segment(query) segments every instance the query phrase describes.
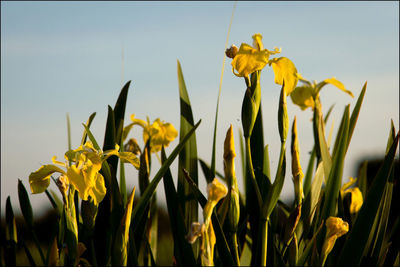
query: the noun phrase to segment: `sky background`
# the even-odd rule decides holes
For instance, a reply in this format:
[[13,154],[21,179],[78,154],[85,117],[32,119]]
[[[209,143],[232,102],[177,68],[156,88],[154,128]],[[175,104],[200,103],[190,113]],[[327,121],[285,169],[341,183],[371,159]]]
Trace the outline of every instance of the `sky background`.
[[[70,114],[73,149],[79,146],[83,130],[82,125],[93,111],[97,113],[91,128],[99,144],[103,143],[108,104],[113,107],[123,84],[128,80],[132,81],[127,102],[125,124],[130,123],[129,115],[135,113],[138,118],[160,119],[172,123],[179,129],[179,96],[176,70],[177,58],[181,63],[194,115],[194,121],[202,120],[197,135],[199,157],[210,163],[215,110],[228,28],[234,2],[7,2],[1,1],[1,213],[3,217],[6,197],[10,194],[15,213],[19,211],[17,182],[20,178],[29,191],[28,175],[44,164],[49,164],[53,155],[61,159],[67,149],[66,113]],[[368,81],[367,92],[346,158],[343,180],[357,175],[356,165],[360,159],[383,156],[391,120],[399,127],[399,2],[317,2],[237,2],[229,42],[238,46],[243,42],[251,44],[253,33],[262,33],[265,48],[282,47],[281,55],[290,58],[305,79],[320,81],[335,76],[355,95],[354,99],[332,86],[326,86],[320,95],[324,113],[334,103],[334,110],[326,127],[328,133],[333,121],[335,137],[345,105],[350,104],[352,109],[364,83]],[[238,130],[241,126],[241,105],[245,88],[244,80],[233,76],[228,58],[224,69],[217,139],[217,169],[222,172],[223,139],[230,124],[234,127],[237,153],[239,149]],[[270,146],[271,175],[276,172],[280,144],[277,123],[277,115],[280,86],[275,84],[272,69],[268,66],[263,70],[261,81],[265,143]],[[290,122],[297,115],[302,167],[306,168],[313,141],[311,118],[311,110],[302,111],[288,99],[288,111]],[[51,207],[45,194],[31,195],[32,205],[37,215]],[[294,194],[289,166],[282,195],[285,199]],[[137,174],[133,167],[127,166],[127,182],[129,191],[137,182]],[[143,145],[140,128],[134,128],[130,136],[136,137]],[[236,157],[238,179],[242,190],[240,158]],[[205,180],[199,167],[200,188],[205,192]],[[157,159],[153,156],[152,176],[158,171]],[[158,188],[160,202],[164,201],[162,180]],[[169,154],[177,144],[177,139],[166,149]],[[174,162],[172,170],[176,180],[177,166]],[[57,191],[52,182],[50,189]]]

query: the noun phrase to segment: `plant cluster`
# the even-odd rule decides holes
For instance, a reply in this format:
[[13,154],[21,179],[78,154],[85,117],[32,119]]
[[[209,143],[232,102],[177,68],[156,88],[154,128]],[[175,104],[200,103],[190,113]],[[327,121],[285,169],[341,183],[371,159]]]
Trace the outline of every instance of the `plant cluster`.
[[[265,50],[261,34],[254,34],[252,46],[246,43],[228,48],[225,53],[231,60],[233,74],[244,79],[245,90],[241,109],[240,150],[243,173],[238,175],[235,170],[236,149],[234,143],[234,131],[232,125],[227,131],[223,149],[224,174],[216,171],[215,162],[217,115],[214,126],[214,138],[210,165],[197,157],[196,130],[201,123],[195,121],[179,61],[177,70],[179,83],[180,111],[179,143],[168,156],[164,150],[179,134],[172,124],[157,119],[152,122],[130,115],[131,123],[124,124],[126,102],[130,81],[123,87],[114,108],[109,106],[104,142],[101,148],[90,130],[95,113],[83,125],[84,130],[80,145],[77,149],[68,148],[63,162],[52,157],[53,164],[44,165],[29,175],[30,192],[35,194],[44,192],[57,212],[56,230],[46,252],[37,240],[33,229],[34,219],[28,193],[22,182],[18,183],[19,202],[23,216],[36,241],[36,248],[25,246],[23,238],[18,236],[10,197],[6,204],[6,240],[2,255],[7,266],[16,265],[16,246],[23,246],[31,265],[82,265],[155,266],[157,262],[157,250],[163,250],[158,241],[158,223],[156,189],[162,179],[173,239],[173,264],[183,266],[237,266],[241,265],[270,266],[360,265],[366,263],[373,265],[399,265],[399,246],[397,238],[399,233],[399,215],[391,211],[393,189],[399,178],[394,175],[394,163],[399,137],[392,122],[383,163],[373,181],[368,181],[365,164],[357,178],[349,177],[349,181],[343,177],[343,166],[366,90],[366,82],[353,108],[345,107],[335,139],[326,138],[325,129],[332,107],[324,114],[320,97],[321,88],[332,85],[354,98],[353,93],[334,77],[318,82],[310,82],[302,77],[292,61],[285,57],[277,57],[281,49]],[[268,146],[264,144],[260,79],[262,70],[268,65],[273,69],[276,84],[281,85],[280,97],[277,101],[280,154],[276,157],[278,164],[274,175],[271,173]],[[300,162],[301,139],[297,131],[296,116],[291,120],[287,110],[287,96],[302,110],[311,108],[313,116],[310,126],[313,130],[314,144],[306,169]],[[135,188],[129,193],[126,187],[126,179],[135,179],[125,175],[125,164],[132,165],[138,171],[139,200],[134,204]],[[294,201],[288,205],[280,200],[284,179],[292,178],[294,186]],[[132,127],[141,127],[143,131],[143,145],[129,135]],[[199,188],[199,162],[207,184],[206,197]],[[153,153],[157,156],[161,166],[153,176],[150,171]],[[169,168],[177,158],[178,164],[177,185]],[[58,187],[60,194],[47,189],[52,179]],[[39,250],[39,259],[32,256],[32,249]],[[244,189],[238,187],[238,178],[243,179]],[[202,218],[198,218],[199,206],[202,210]]]

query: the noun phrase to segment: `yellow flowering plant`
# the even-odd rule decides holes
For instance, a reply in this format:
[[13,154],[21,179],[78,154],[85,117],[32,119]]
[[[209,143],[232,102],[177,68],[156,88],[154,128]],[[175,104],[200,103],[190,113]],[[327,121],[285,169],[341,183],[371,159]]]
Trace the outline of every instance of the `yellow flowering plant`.
[[[213,147],[210,167],[197,152],[196,130],[201,122],[194,123],[192,108],[179,61],[177,67],[180,108],[179,143],[167,157],[165,149],[178,137],[178,132],[173,125],[158,118],[151,122],[149,118],[143,120],[132,114],[128,123],[124,121],[126,103],[130,81],[124,85],[114,107],[109,106],[102,150],[89,129],[95,114],[90,115],[79,148],[71,149],[70,141],[63,160],[52,157],[52,164],[44,165],[27,176],[32,194],[45,193],[57,214],[52,222],[55,226],[48,247],[39,242],[36,236],[32,209],[27,191],[20,180],[18,184],[18,195],[22,214],[33,237],[33,244],[24,242],[25,236],[19,236],[10,198],[6,202],[5,234],[0,253],[0,265],[11,266],[18,265],[21,252],[16,249],[22,246],[31,265],[88,266],[149,266],[164,265],[187,266],[335,266],[360,265],[395,266],[400,264],[396,231],[398,216],[392,212],[398,177],[395,167],[399,136],[392,121],[384,160],[375,177],[370,177],[365,162],[357,177],[341,185],[346,156],[366,90],[366,83],[361,91],[353,108],[346,106],[334,142],[325,141],[324,125],[327,121],[329,113],[323,118],[320,91],[329,83],[353,97],[353,93],[334,77],[318,82],[305,80],[298,72],[292,61],[285,57],[276,57],[282,49],[264,49],[261,34],[253,34],[253,45],[242,43],[239,48],[233,46],[224,52],[231,60],[233,74],[245,80],[246,88],[241,109],[242,129],[239,129],[239,150],[235,148],[234,125],[230,125],[220,150],[223,154],[223,172],[218,172],[215,162],[217,133],[218,99],[215,120]],[[264,128],[261,104],[261,72],[267,65],[273,68],[276,83],[281,85],[280,96],[276,100],[278,140],[267,138],[269,143],[264,142],[264,129],[274,129],[271,124]],[[289,113],[287,98],[290,94],[293,103],[303,110],[311,108],[313,113],[314,147],[310,152],[307,168],[303,168],[299,144],[305,142],[298,129],[299,117]],[[168,216],[158,216],[157,190],[162,179]],[[293,178],[294,196],[287,201],[280,195],[286,178]],[[203,171],[207,187],[204,195],[199,188],[198,162]],[[127,136],[136,124],[145,145]],[[49,187],[52,178],[63,196],[63,203]],[[269,155],[269,146],[281,145],[279,155]],[[151,163],[152,152],[158,156],[161,151],[160,167]],[[130,163],[138,170],[133,174],[125,173],[125,163]],[[178,174],[174,175],[169,168],[178,157]],[[135,196],[135,188],[128,190],[126,186],[133,183],[139,184],[139,196]],[[291,132],[290,159],[286,153],[286,143]],[[203,223],[198,218],[199,205],[203,210]],[[236,173],[237,160],[241,163],[242,173]],[[270,162],[275,163],[276,170],[272,174]],[[32,245],[36,247],[38,253],[31,253]],[[68,136],[70,140],[69,119],[67,119]],[[172,235],[164,235],[165,228]],[[289,163],[292,172],[287,173]]]
[[[88,141],[84,144],[74,150],[70,150],[65,153],[66,162],[57,161],[55,156],[51,159],[54,164],[42,165],[37,171],[33,172],[29,175],[29,181],[32,193],[36,194],[44,192],[50,183],[50,176],[54,173],[60,173],[64,179],[67,179],[66,183],[74,186],[82,200],[88,200],[90,195],[96,206],[102,201],[106,193],[105,183],[103,175],[99,173],[102,167],[102,163],[108,158],[113,155],[120,157],[123,160],[130,163],[137,168],[139,168],[139,161],[133,153],[127,152],[119,152],[119,147],[117,144],[114,150],[103,151],[95,149],[91,141]],[[65,167],[66,171],[65,171],[57,166]]]
[[150,138],[150,144],[151,152],[153,153],[161,151],[162,146],[167,147],[178,135],[178,133],[174,126],[170,123],[162,121],[158,118],[151,123],[148,117],[146,121],[142,120],[135,117],[135,114],[131,114],[130,118],[132,123],[128,125],[124,128],[124,132],[123,135],[125,140],[129,132],[134,125],[137,125],[143,128],[143,132],[142,137],[145,144]]

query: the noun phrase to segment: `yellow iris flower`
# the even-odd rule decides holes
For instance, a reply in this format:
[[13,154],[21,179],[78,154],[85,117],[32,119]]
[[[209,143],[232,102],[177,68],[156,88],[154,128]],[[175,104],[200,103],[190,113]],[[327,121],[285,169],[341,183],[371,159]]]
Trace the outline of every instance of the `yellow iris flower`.
[[322,248],[322,252],[321,255],[324,262],[326,258],[329,254],[333,248],[337,238],[341,237],[349,231],[349,227],[348,223],[337,217],[329,217],[326,221],[325,225],[327,229],[326,234],[325,240]]
[[167,147],[178,135],[178,133],[174,126],[170,123],[166,123],[158,118],[156,120],[155,119],[151,125],[148,118],[147,122],[140,119],[135,118],[135,114],[132,114],[131,117],[132,123],[125,128],[129,131],[133,125],[140,125],[143,129],[143,140],[145,143],[150,139],[151,152],[156,152],[161,151],[162,146]]
[[298,73],[298,78],[304,85],[295,88],[291,95],[291,98],[294,104],[298,105],[303,111],[309,107],[311,107],[313,110],[315,106],[315,102],[319,97],[319,93],[324,86],[328,84],[334,85],[334,86],[353,97],[354,97],[353,93],[345,88],[342,82],[341,82],[334,77],[326,79],[318,83],[315,81],[311,82],[305,79]]
[[221,199],[227,195],[228,191],[225,185],[220,182],[216,177],[207,187],[208,200],[205,206],[203,211],[204,223],[194,222],[192,223],[190,231],[186,237],[189,243],[194,243],[198,237],[201,237],[201,248],[200,246],[201,254],[202,264],[206,266],[214,266],[213,256],[214,248],[216,241],[216,239],[211,220],[211,216],[214,208]]
[[[118,152],[119,146],[115,145],[115,149],[107,151],[96,150],[91,142],[87,141],[85,144],[74,150],[67,151],[65,154],[65,160],[72,162],[71,166],[66,162],[57,161],[55,155],[52,159],[53,164],[45,165],[41,166],[36,172],[32,172],[29,176],[29,181],[32,193],[41,193],[45,191],[49,185],[51,175],[57,172],[64,176],[63,179],[67,178],[66,184],[72,184],[77,191],[81,199],[88,200],[90,195],[96,205],[103,200],[106,193],[106,189],[103,176],[99,172],[104,161],[109,157],[113,155],[120,157],[123,162],[129,162],[137,168],[139,168],[139,161],[133,153],[127,152]],[[66,168],[66,171],[56,166],[57,165]]]
[[248,79],[251,73],[262,70],[267,65],[272,66],[275,76],[275,83],[282,85],[285,81],[287,95],[291,94],[297,83],[297,70],[292,61],[284,57],[269,59],[270,56],[281,52],[281,49],[275,48],[271,51],[264,48],[262,41],[262,34],[255,34],[252,36],[253,40],[253,47],[245,43],[242,43],[238,51],[232,54],[232,48],[227,50],[226,54],[233,59],[231,63],[233,72],[236,76]]
[[341,190],[340,190],[342,197],[344,197],[348,194],[350,194],[350,205],[349,209],[351,214],[357,213],[359,211],[363,204],[363,197],[361,192],[359,188],[358,187],[348,188],[351,186],[356,183],[357,179],[350,177],[350,181],[342,186]]

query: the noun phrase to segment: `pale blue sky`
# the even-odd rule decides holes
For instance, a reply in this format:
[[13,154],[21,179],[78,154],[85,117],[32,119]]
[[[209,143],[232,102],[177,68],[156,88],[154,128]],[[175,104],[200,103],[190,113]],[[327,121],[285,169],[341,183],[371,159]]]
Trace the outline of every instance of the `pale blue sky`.
[[[200,158],[210,161],[214,115],[226,38],[233,2],[2,2],[1,7],[1,207],[3,211],[7,195],[11,195],[14,208],[18,211],[17,179],[22,179],[27,189],[29,173],[50,162],[53,155],[62,158],[67,146],[66,125],[66,112],[70,114],[72,130],[72,146],[78,147],[83,129],[81,125],[93,111],[98,113],[91,127],[99,142],[103,141],[108,104],[113,107],[123,82],[132,80],[126,111],[126,124],[132,112],[142,119],[147,115],[153,120],[158,117],[179,127],[179,100],[176,73],[176,59],[180,60],[192,104],[195,120],[203,119],[197,134]],[[394,2],[238,2],[232,26],[229,44],[251,43],[251,34],[262,33],[265,48],[282,47],[282,55],[290,58],[305,78],[318,81],[336,75],[357,97],[364,83],[368,81],[367,92],[358,123],[348,153],[344,173],[344,179],[357,174],[354,165],[357,159],[384,153],[391,118],[399,125],[399,3]],[[228,126],[232,123],[236,131],[241,126],[240,113],[245,83],[231,73],[230,60],[226,60],[221,99],[217,149],[217,168],[222,171],[222,153],[223,139]],[[262,78],[263,108],[265,140],[270,146],[272,174],[275,170],[279,151],[279,138],[276,120],[279,86],[274,83],[271,68],[266,66]],[[289,118],[298,117],[302,163],[305,169],[312,143],[311,114],[309,110],[302,112],[288,100]],[[321,94],[324,111],[336,102],[333,114],[335,136],[344,106],[349,103],[354,106],[355,100],[331,86],[327,86]],[[30,196],[35,209],[50,207],[44,194]],[[284,192],[285,196],[294,194],[291,179],[288,171]],[[129,166],[128,188],[136,184],[136,172]],[[122,71],[122,49],[124,53],[124,71]],[[137,128],[132,135],[141,137]],[[201,171],[201,188],[205,188]],[[326,125],[329,131],[332,120]],[[176,146],[177,140],[170,145]]]

